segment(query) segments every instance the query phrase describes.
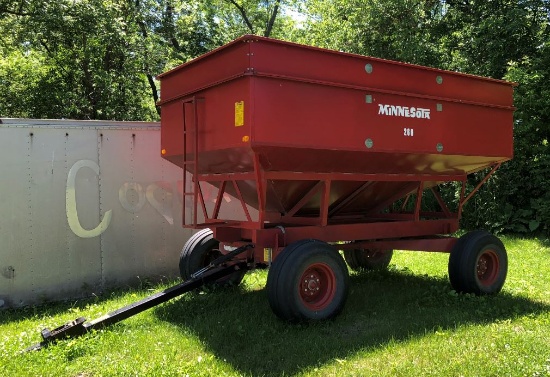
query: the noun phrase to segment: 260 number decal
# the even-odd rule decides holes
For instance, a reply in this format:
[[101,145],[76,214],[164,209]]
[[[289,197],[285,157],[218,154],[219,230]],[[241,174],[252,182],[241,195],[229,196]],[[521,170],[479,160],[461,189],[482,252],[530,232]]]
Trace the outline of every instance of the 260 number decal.
[[410,128],[404,128],[404,136],[409,137],[410,137],[414,136],[414,129]]

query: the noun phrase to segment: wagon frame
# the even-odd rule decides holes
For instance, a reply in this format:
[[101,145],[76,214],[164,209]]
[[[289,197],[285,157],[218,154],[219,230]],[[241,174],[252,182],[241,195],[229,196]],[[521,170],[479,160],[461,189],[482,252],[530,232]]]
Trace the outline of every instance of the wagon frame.
[[[256,246],[252,260],[270,263],[285,246],[305,238],[311,238],[329,242],[348,241],[338,245],[338,249],[366,249],[385,250],[392,249],[418,251],[450,252],[457,241],[456,237],[440,235],[453,233],[458,230],[463,207],[494,173],[501,166],[501,162],[489,166],[485,175],[470,192],[466,193],[467,175],[434,175],[426,174],[406,176],[394,174],[374,174],[295,172],[263,172],[256,154],[253,172],[224,174],[200,174],[198,170],[198,119],[195,118],[192,127],[184,122],[184,146],[192,145],[193,151],[184,150],[182,166],[192,172],[191,176],[184,170],[182,187],[191,189],[183,192],[183,213],[182,224],[186,227],[195,229],[212,228],[215,239],[230,244],[251,242]],[[382,181],[404,181],[411,183],[386,201],[379,203],[373,210],[360,216],[338,216],[338,210],[357,196],[372,183]],[[266,187],[269,180],[274,181],[280,180],[289,181],[296,180],[312,182],[312,187],[284,216],[267,212],[265,208]],[[232,186],[246,220],[229,220],[219,217],[228,185]],[[461,189],[456,212],[451,212],[450,206],[440,195],[438,186],[425,187],[425,181],[442,183],[461,182]],[[329,203],[330,190],[332,181],[350,181],[363,182],[360,187],[333,206]],[[257,220],[253,220],[239,188],[239,182],[254,180],[259,205]],[[294,216],[316,193],[322,197],[318,216],[300,217]],[[440,208],[438,212],[421,212],[423,194],[426,189],[432,193]],[[203,193],[202,184],[210,184],[219,188],[212,208],[209,212]],[[399,211],[388,213],[379,212],[405,197]],[[193,114],[197,114],[196,105],[202,99],[193,97],[182,101],[183,106],[194,106]],[[406,211],[406,204],[414,197],[414,211]],[[191,213],[190,219],[185,215]]]

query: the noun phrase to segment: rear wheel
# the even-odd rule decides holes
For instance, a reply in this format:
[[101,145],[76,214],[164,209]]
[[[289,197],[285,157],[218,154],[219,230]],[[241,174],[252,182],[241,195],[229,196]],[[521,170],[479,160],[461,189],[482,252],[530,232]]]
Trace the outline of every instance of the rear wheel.
[[351,269],[356,271],[365,270],[382,270],[387,268],[393,256],[393,250],[377,250],[355,249],[350,250],[344,250],[344,256],[345,260]]
[[508,265],[505,247],[499,239],[493,235],[485,231],[475,231],[466,234],[459,239],[453,248],[450,255],[448,269],[450,282],[454,290],[465,293],[473,293],[478,295],[485,294],[496,294],[501,290],[506,278]]
[[268,298],[271,307],[275,314],[282,319],[291,321],[322,320],[333,318],[341,312],[347,297],[349,282],[349,278],[346,265],[339,253],[331,246],[324,242],[316,240],[303,240],[287,246],[275,260],[272,265],[268,274],[267,285]]
[[[191,275],[201,269],[207,266],[213,261],[222,255],[219,249],[219,241],[213,238],[213,233],[211,229],[203,229],[192,236],[186,243],[181,253],[180,257],[179,266],[180,274],[183,280],[187,280],[191,279]],[[242,280],[246,272],[245,270],[238,270],[231,274],[216,281],[217,284],[224,285],[238,285]]]

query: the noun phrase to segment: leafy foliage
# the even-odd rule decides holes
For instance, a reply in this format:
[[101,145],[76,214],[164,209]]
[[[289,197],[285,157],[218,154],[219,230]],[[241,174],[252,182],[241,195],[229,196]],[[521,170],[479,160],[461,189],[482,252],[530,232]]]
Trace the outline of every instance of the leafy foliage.
[[427,65],[432,65],[438,62],[437,45],[432,42],[432,34],[433,25],[441,16],[441,5],[438,1],[410,0],[381,1],[377,0],[353,0],[342,2],[335,2],[328,0],[310,0],[308,4],[309,19],[306,36],[303,41],[323,47],[413,63]]
[[[498,232],[541,233],[550,234],[550,151],[548,146],[550,129],[550,90],[546,84],[550,78],[550,2],[546,0],[266,0],[138,0],[128,1],[100,0],[0,0],[0,54],[0,116],[9,117],[154,120],[160,118],[156,106],[159,90],[155,76],[246,33],[264,35],[318,46],[514,81],[520,83],[516,90],[515,158],[500,169],[465,207],[463,225],[467,228],[486,228]],[[446,185],[442,193],[445,197],[456,198],[459,190],[455,185]],[[481,173],[471,178],[470,187],[480,178]]]
[[[446,28],[448,36],[442,38],[444,49],[450,52],[445,59],[448,68],[509,80],[518,83],[515,93],[515,98],[514,159],[505,164],[465,208],[463,223],[467,228],[485,228],[498,232],[529,234],[533,233],[550,234],[550,150],[547,143],[550,138],[550,90],[547,84],[550,77],[549,15],[550,5],[547,1],[503,1],[473,2],[468,6],[463,2],[447,2],[450,7],[446,16],[452,20]],[[449,25],[455,23],[456,30],[449,32]]]
[[506,73],[508,63],[520,61],[525,56],[530,56],[536,52],[541,32],[546,26],[548,16],[545,1],[499,0],[488,1],[478,0],[467,1],[459,0],[449,0],[445,2],[445,13],[441,21],[436,28],[442,53],[444,58],[442,63],[446,68],[501,79]]
[[524,214],[518,220],[525,224],[527,231],[539,231],[549,234],[550,230],[550,124],[550,89],[548,85],[550,78],[550,44],[544,42],[533,57],[511,65],[507,77],[512,80],[522,83],[516,90],[516,96],[515,103],[518,108],[516,112],[515,143],[515,159],[509,164],[510,177],[516,180],[508,182],[515,188],[515,192],[510,195],[508,203],[513,207],[514,213]]
[[[35,1],[26,3],[25,14],[19,21],[15,36],[13,49],[9,55],[16,64],[14,68],[30,75],[19,87],[11,85],[5,89],[21,103],[33,103],[32,107],[19,108],[19,112],[34,117],[94,119],[152,119],[152,107],[144,103],[147,86],[140,65],[141,61],[134,58],[139,47],[139,40],[131,35],[136,26],[132,19],[132,10],[117,2],[103,2],[99,1],[81,2],[62,1],[58,2]],[[29,55],[35,57],[34,62],[41,62],[38,70],[25,59]],[[1,76],[8,81],[9,71],[3,71]]]
[[123,2],[107,0],[57,1],[32,0],[28,1],[4,1],[0,3],[0,24],[2,29],[14,31],[12,38],[3,33],[0,48],[4,59],[0,68],[3,95],[0,101],[0,115],[14,117],[140,120],[158,119],[155,103],[158,99],[158,87],[154,76],[216,47],[246,31],[238,20],[239,16],[250,22],[254,32],[264,25],[264,35],[273,31],[281,2],[249,1],[242,3],[223,1],[209,1],[187,2],[179,0],[142,0]]

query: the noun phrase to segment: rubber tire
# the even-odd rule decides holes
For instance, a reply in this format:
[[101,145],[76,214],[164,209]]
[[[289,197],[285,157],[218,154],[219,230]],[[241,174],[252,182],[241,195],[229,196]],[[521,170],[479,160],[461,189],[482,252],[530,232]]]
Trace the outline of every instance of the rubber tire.
[[[449,258],[448,271],[451,285],[456,292],[463,293],[472,293],[478,295],[497,294],[502,288],[506,279],[508,265],[507,254],[504,246],[500,240],[495,236],[485,231],[477,230],[466,234],[459,238],[452,250]],[[478,269],[481,256],[484,256],[485,265],[489,257],[489,268],[486,270],[493,275],[488,282],[483,282],[483,276],[480,278]]]
[[343,252],[345,260],[350,268],[355,271],[370,270],[381,270],[386,269],[389,265],[393,256],[393,250],[378,251],[359,249],[348,249]]
[[[213,238],[213,234],[212,230],[207,228],[201,230],[193,235],[185,244],[180,255],[179,266],[180,275],[184,281],[191,279],[191,275],[209,264],[209,263],[223,254],[218,250],[220,242]],[[224,286],[236,286],[241,282],[247,270],[239,270],[216,281],[216,284]]]
[[[324,242],[317,240],[302,240],[287,246],[277,257],[269,270],[266,289],[268,294],[268,301],[274,313],[281,319],[292,322],[300,322],[312,320],[325,320],[335,318],[342,310],[348,295],[349,285],[349,277],[347,267],[343,259],[336,249]],[[317,309],[308,307],[301,295],[301,285],[303,276],[310,267],[315,265],[320,266],[334,276],[330,280],[334,287],[326,305]]]

